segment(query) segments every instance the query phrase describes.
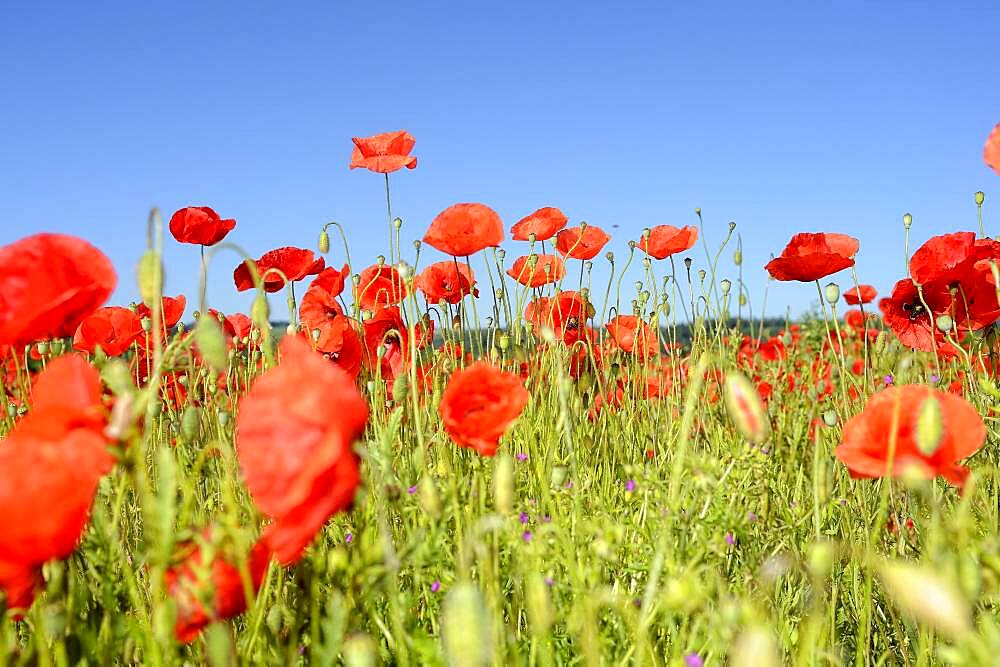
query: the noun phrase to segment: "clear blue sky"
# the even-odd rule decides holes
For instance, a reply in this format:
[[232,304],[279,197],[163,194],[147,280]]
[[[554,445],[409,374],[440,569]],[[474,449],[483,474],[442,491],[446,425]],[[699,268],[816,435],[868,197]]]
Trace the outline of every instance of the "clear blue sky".
[[[494,207],[508,225],[539,206],[552,205],[613,232],[618,257],[646,225],[693,223],[693,208],[702,207],[713,243],[734,219],[743,235],[746,277],[758,306],[766,281],[762,266],[796,231],[840,231],[860,237],[859,274],[884,292],[903,273],[901,214],[912,211],[916,243],[932,234],[976,226],[973,192],[986,190],[988,233],[999,233],[1000,179],[981,163],[985,136],[1000,119],[1000,2],[972,3],[863,2],[749,3],[608,2],[356,3],[162,3],[140,8],[134,3],[14,3],[5,7],[0,25],[0,157],[0,244],[40,230],[73,233],[92,240],[109,254],[121,272],[120,303],[135,298],[134,265],[143,247],[146,212],[154,204],[168,214],[183,205],[209,205],[239,222],[231,238],[256,255],[279,244],[313,247],[321,224],[334,218],[348,224],[356,269],[385,249],[384,191],[381,176],[348,168],[352,136],[405,128],[415,134],[419,167],[392,175],[394,210],[405,219],[404,241],[421,237],[433,215],[456,201],[481,201]],[[197,250],[168,241],[168,291],[195,295]],[[234,255],[213,266],[210,300],[224,310],[247,309],[250,299],[230,289]],[[804,311],[816,295],[808,285],[771,285],[768,312]],[[343,260],[335,242],[332,260]]]

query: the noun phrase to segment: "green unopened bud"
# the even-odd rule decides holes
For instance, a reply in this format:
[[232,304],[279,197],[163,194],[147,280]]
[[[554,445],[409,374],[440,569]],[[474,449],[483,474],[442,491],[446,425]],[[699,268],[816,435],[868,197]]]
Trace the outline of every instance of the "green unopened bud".
[[943,434],[943,423],[940,402],[936,397],[932,396],[924,401],[920,408],[917,421],[916,438],[918,448],[925,456],[931,456],[938,450]]
[[324,254],[330,251],[330,239],[329,234],[325,228],[321,232],[319,236],[318,247],[320,252]]
[[982,206],[985,199],[985,195],[983,191],[977,191],[975,194],[975,201],[978,206]]
[[405,373],[401,373],[394,379],[392,388],[393,396],[393,401],[397,404],[402,404],[408,396],[409,392],[409,386],[408,377]]
[[835,305],[839,299],[840,295],[840,290],[837,284],[831,282],[825,286],[824,292],[824,296],[828,304]]
[[188,441],[193,440],[197,435],[200,429],[201,415],[200,411],[197,407],[189,406],[183,412],[181,423],[181,432]]
[[821,579],[827,576],[831,569],[836,555],[833,545],[828,542],[819,542],[812,545],[809,550],[807,563],[810,574],[817,579]]
[[905,213],[903,217],[903,223],[905,228],[908,229],[912,226],[912,215],[909,213]]
[[258,293],[255,298],[251,306],[251,318],[253,322],[258,328],[263,329],[270,326],[269,321],[269,304],[264,293]]
[[221,327],[215,319],[208,317],[203,317],[198,320],[193,333],[196,345],[202,356],[209,365],[218,372],[223,372],[227,369],[228,359],[225,340]]
[[433,482],[429,477],[424,477],[420,480],[419,487],[419,499],[421,507],[426,515],[435,519],[440,516],[441,510],[441,506],[437,491]]
[[550,480],[552,487],[557,488],[561,487],[564,483],[568,475],[568,471],[566,467],[561,465],[555,465],[551,471]]
[[735,371],[731,371],[726,374],[724,386],[724,396],[727,409],[734,424],[746,440],[758,444],[766,440],[770,432],[770,424],[756,389],[745,376]]
[[445,650],[449,664],[472,667],[488,664],[492,653],[492,624],[489,617],[489,612],[478,589],[472,583],[460,583],[450,591],[445,602],[441,627]]
[[162,293],[163,277],[163,267],[159,255],[151,249],[144,252],[140,260],[138,268],[138,282],[140,295],[144,303],[151,308]]
[[101,370],[101,378],[110,390],[117,396],[121,396],[132,392],[135,388],[133,377],[128,365],[124,360],[119,359],[115,359],[105,365]]
[[508,514],[512,511],[514,491],[514,476],[513,459],[509,454],[505,453],[496,458],[493,482],[495,509],[500,514]]
[[736,266],[741,266],[743,260],[743,256],[742,251],[738,249],[734,252],[733,257],[733,261]]

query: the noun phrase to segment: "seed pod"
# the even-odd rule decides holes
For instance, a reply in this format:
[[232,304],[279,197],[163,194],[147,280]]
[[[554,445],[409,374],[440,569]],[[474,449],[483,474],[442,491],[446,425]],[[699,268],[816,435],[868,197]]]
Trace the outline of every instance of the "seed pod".
[[982,206],[985,200],[985,196],[983,191],[977,191],[975,194],[975,201],[978,206]]
[[734,370],[726,374],[724,389],[725,402],[731,419],[744,438],[755,444],[761,444],[768,438],[770,431],[770,425],[759,395],[754,387],[746,377]]
[[940,331],[944,333],[948,333],[953,327],[953,321],[951,317],[946,314],[942,314],[937,317],[935,322],[937,327]]
[[903,223],[905,228],[908,229],[912,226],[912,215],[909,213],[905,213],[903,217]]
[[732,285],[731,281],[727,279],[723,279],[720,283],[720,288],[721,292],[724,296],[728,295],[731,290]]
[[840,296],[840,287],[835,283],[831,282],[825,286],[824,292],[824,296],[828,304],[832,305],[836,304]]

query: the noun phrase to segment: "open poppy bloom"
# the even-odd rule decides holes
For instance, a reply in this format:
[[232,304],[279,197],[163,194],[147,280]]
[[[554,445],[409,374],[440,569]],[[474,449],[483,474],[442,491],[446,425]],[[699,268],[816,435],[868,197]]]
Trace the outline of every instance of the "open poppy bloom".
[[[199,539],[183,543],[178,547],[177,562],[164,573],[164,580],[167,593],[175,602],[177,609],[175,635],[181,643],[191,643],[210,622],[233,618],[246,610],[247,603],[243,581],[238,567],[213,551],[210,562],[206,562],[206,547],[212,538],[212,530],[205,529]],[[250,552],[247,564],[252,590],[258,592],[270,561],[270,555],[264,542],[258,542]],[[200,600],[211,599],[211,605],[207,610]],[[208,571],[207,583],[198,575],[203,571]],[[210,589],[205,592],[205,582]]]
[[[170,297],[164,296],[162,299],[162,324],[165,329],[169,329],[175,326],[182,318],[186,305],[186,298],[183,294],[176,297]],[[139,303],[136,309],[136,313],[140,319],[147,318],[152,319],[152,310],[144,303]]]
[[854,257],[859,248],[858,240],[844,234],[832,233],[800,233],[794,235],[779,257],[773,259],[764,267],[774,279],[781,281],[790,281],[811,282],[827,276],[854,265]]
[[495,456],[499,443],[499,439],[522,413],[530,397],[519,376],[502,370],[486,362],[480,361],[453,373],[449,379],[441,398],[439,412],[446,432],[458,446],[475,449],[481,456]]
[[533,233],[536,241],[543,241],[549,239],[566,225],[568,218],[560,209],[553,207],[543,207],[526,216],[513,225],[511,231],[513,240],[528,241]]
[[559,282],[565,275],[565,265],[559,257],[554,255],[538,255],[534,254],[529,256],[523,256],[516,259],[512,267],[508,270],[507,274],[526,287],[536,288],[546,284]]
[[355,146],[351,159],[350,169],[364,168],[374,172],[387,174],[403,168],[414,169],[417,165],[417,158],[410,154],[415,144],[415,139],[410,133],[403,130],[383,133],[363,138],[355,136],[352,140]]
[[478,290],[475,286],[474,274],[468,266],[446,261],[431,264],[420,273],[415,280],[415,287],[422,292],[429,303],[437,304],[443,301],[453,305],[458,303],[466,296],[471,294],[478,297]]
[[[404,372],[410,353],[408,330],[398,306],[377,309],[373,315],[362,322],[362,341],[364,354],[363,358],[364,366],[373,374],[388,382],[392,381],[398,375]],[[420,332],[416,331],[419,342]]]
[[990,167],[1000,176],[1000,124],[997,124],[988,137],[984,149],[984,161]]
[[586,334],[586,322],[593,314],[593,307],[577,291],[564,291],[553,297],[538,297],[526,306],[524,317],[532,326],[535,332],[539,333],[545,327],[550,329],[567,344],[572,344]]
[[236,447],[247,488],[258,509],[273,520],[264,530],[262,539],[281,564],[286,566],[296,562],[331,515],[351,507],[360,479],[358,458],[352,446],[367,424],[368,406],[349,375],[314,351],[300,336],[287,336],[280,344],[281,360],[279,365],[258,377],[240,403],[237,416]]
[[[255,263],[265,291],[271,293],[281,290],[285,284],[285,277],[293,283],[311,275],[316,275],[324,269],[325,261],[323,257],[316,258],[312,250],[293,247],[282,247],[265,253]],[[244,261],[234,271],[234,281],[238,291],[245,291],[255,288],[248,265]]]
[[[927,479],[940,475],[953,484],[962,486],[970,471],[958,463],[981,448],[985,440],[986,431],[982,418],[974,407],[961,397],[923,385],[901,385],[885,389],[872,396],[862,412],[850,419],[844,426],[842,441],[835,451],[836,457],[847,466],[853,477],[874,478],[888,475],[897,476],[912,468]],[[935,414],[931,420],[925,417],[930,407]],[[926,406],[927,401],[937,401],[937,406]]]
[[698,237],[698,229],[693,226],[686,226],[679,228],[669,225],[659,225],[650,229],[648,236],[644,234],[635,246],[653,258],[660,259],[688,250],[694,245]]
[[220,242],[236,225],[235,219],[224,219],[210,207],[186,207],[174,212],[169,222],[169,228],[172,235],[178,242],[206,246],[211,246]]
[[654,356],[658,354],[659,348],[656,332],[650,325],[637,316],[631,315],[619,315],[607,323],[605,326],[618,348],[627,353],[643,357]]
[[336,299],[343,291],[349,272],[346,264],[342,270],[327,268],[315,278],[300,302],[299,315],[305,334],[311,342],[314,348],[343,369],[355,379],[361,368],[362,347],[356,323],[345,315],[342,307]]
[[374,311],[380,308],[398,304],[407,296],[407,288],[397,270],[391,266],[383,264],[381,265],[373,265],[365,269],[360,273],[358,287],[358,303],[363,310]]
[[558,233],[556,241],[556,248],[559,253],[571,258],[583,260],[593,259],[604,247],[611,237],[599,227],[587,224],[581,224],[580,226],[564,229]]
[[499,215],[490,207],[477,203],[460,203],[447,208],[435,217],[422,240],[435,248],[452,256],[461,257],[472,255],[488,247],[498,246],[503,240],[503,226]]
[[866,304],[872,302],[877,295],[877,291],[872,285],[864,284],[846,290],[843,294],[844,301],[849,305],[857,305]]
[[117,276],[109,259],[90,243],[75,237],[57,234],[36,234],[0,248],[0,344],[25,345],[34,341],[71,336],[82,321],[107,301],[117,283]]
[[5,528],[0,533],[0,585],[7,593],[9,608],[25,608],[31,605],[43,563],[68,558],[74,550],[88,522],[91,507],[100,479],[112,468],[113,459],[106,449],[105,420],[101,399],[101,383],[97,371],[80,356],[68,355],[53,360],[39,375],[33,387],[31,412],[15,425],[0,447],[0,512]]
[[[344,273],[330,267],[325,269],[313,281],[302,298],[299,307],[299,313],[300,321],[310,330],[316,329],[337,318],[344,316],[343,306],[336,299],[344,290]],[[345,274],[347,270],[346,264],[344,270]]]
[[128,308],[117,306],[110,306],[99,309],[80,324],[74,336],[74,349],[93,354],[98,346],[109,356],[119,356],[129,349],[144,333],[139,315]]

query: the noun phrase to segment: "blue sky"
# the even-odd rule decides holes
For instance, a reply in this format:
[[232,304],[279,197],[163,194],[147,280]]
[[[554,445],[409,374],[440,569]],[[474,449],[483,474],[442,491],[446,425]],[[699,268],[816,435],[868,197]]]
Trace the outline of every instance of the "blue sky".
[[[392,175],[394,211],[404,218],[403,241],[419,238],[434,215],[452,203],[477,200],[495,208],[508,226],[541,205],[560,206],[572,220],[601,225],[615,237],[611,247],[620,258],[646,225],[694,223],[693,208],[703,209],[710,243],[720,240],[730,219],[743,235],[746,281],[758,306],[767,280],[761,267],[796,231],[839,231],[860,237],[859,274],[884,292],[903,273],[902,213],[913,212],[915,244],[935,233],[977,227],[973,192],[986,191],[987,232],[997,234],[995,204],[1000,179],[982,164],[983,142],[1000,117],[1000,51],[997,46],[1000,3],[754,3],[590,2],[386,3],[152,3],[148,6],[20,3],[6,7],[0,29],[2,63],[0,244],[42,230],[87,237],[108,253],[120,270],[119,303],[135,299],[134,266],[143,246],[146,211],[154,204],[168,214],[184,205],[210,205],[239,224],[230,238],[255,255],[282,244],[313,247],[321,224],[334,218],[347,224],[357,270],[385,249],[384,191],[381,176],[348,168],[352,136],[405,128],[415,134],[418,169]],[[167,240],[168,292],[195,294],[198,251]],[[225,255],[211,270],[210,302],[227,311],[248,308],[250,298],[231,289],[235,255]],[[816,296],[813,288],[793,283],[769,288],[769,313],[802,312]],[[332,262],[344,259],[334,243]],[[721,277],[736,277],[727,264]]]

